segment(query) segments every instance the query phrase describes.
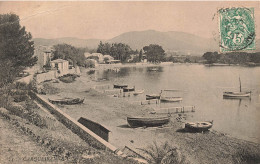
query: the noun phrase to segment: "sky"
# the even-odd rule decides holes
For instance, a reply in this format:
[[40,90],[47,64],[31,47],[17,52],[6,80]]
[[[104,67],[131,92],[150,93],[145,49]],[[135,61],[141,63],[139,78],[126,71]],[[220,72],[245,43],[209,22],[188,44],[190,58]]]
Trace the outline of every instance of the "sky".
[[260,1],[252,2],[226,2],[222,1],[218,2],[180,2],[176,1],[172,2],[163,1],[159,2],[151,1],[142,2],[138,1],[128,2],[117,1],[113,2],[106,1],[108,2],[65,1],[61,2],[45,1],[35,2],[37,1],[12,2],[0,2],[0,14],[7,13],[14,13],[20,16],[21,24],[26,27],[26,30],[30,32],[34,38],[46,38],[75,37],[85,39],[110,39],[126,32],[133,31],[155,30],[164,32],[171,31],[178,31],[185,32],[207,38],[213,38],[219,35],[218,29],[218,9],[226,7],[253,7],[255,11],[256,37],[260,39]]

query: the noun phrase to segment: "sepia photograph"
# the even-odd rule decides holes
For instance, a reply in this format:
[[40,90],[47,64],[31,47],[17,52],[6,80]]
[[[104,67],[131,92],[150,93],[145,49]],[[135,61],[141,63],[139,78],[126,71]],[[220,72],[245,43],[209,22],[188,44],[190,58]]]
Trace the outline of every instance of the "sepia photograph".
[[260,0],[257,1],[0,1],[0,164],[55,164],[71,163],[80,164],[260,164]]

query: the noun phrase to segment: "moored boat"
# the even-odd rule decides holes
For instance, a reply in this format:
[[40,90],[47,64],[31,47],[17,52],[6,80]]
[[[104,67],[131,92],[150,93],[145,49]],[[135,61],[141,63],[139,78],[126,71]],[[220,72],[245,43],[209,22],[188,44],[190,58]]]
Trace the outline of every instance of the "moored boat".
[[189,122],[185,123],[185,128],[192,131],[200,132],[209,130],[213,125],[213,121],[206,121],[204,122]]
[[169,121],[169,117],[127,117],[127,121],[129,126],[132,127],[148,127],[161,126],[168,123]]
[[67,105],[71,105],[83,103],[84,99],[83,97],[83,99],[79,98],[64,98],[62,99],[48,99],[50,103],[51,102],[53,104],[58,104]]
[[125,87],[124,89],[123,87],[123,92],[128,92],[135,91],[135,87]]
[[152,94],[148,95],[146,95],[146,100],[156,99],[160,99],[160,95]]
[[161,95],[160,100],[160,101],[165,102],[177,102],[182,101],[182,97],[162,97]]
[[251,97],[251,91],[243,91],[242,93],[241,81],[239,76],[240,90],[239,92],[223,92],[223,97],[226,98],[236,98],[247,97]]
[[134,92],[133,95],[137,95],[145,93],[144,92],[144,90],[138,90]]
[[128,85],[126,84],[114,84],[114,88],[120,88],[120,89],[128,87]]
[[226,97],[231,97],[235,98],[238,97],[236,98],[243,97],[250,97],[251,96],[251,92],[223,92],[223,96]]

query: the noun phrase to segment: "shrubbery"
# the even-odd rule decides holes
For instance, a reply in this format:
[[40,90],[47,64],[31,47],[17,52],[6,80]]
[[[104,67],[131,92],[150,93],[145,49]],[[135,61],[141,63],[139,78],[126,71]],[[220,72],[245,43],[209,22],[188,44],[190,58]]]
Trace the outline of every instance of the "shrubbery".
[[64,75],[60,77],[59,76],[59,80],[65,83],[70,83],[74,81],[75,81],[76,78],[80,76],[73,74],[67,74],[65,75]]

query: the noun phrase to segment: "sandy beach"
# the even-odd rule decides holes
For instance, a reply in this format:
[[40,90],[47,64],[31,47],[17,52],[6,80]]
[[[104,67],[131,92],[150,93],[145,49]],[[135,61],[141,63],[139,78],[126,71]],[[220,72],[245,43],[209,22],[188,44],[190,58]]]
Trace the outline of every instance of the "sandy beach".
[[[109,96],[92,88],[103,83],[96,82],[94,78],[90,76],[86,76],[86,70],[81,70],[84,75],[78,78],[72,83],[66,84],[61,82],[57,83],[48,82],[48,84],[60,90],[58,94],[48,94],[43,97],[50,98],[77,97],[84,97],[85,99],[84,103],[79,105],[59,105],[59,108],[76,120],[83,117],[99,123],[111,131],[109,137],[109,142],[118,148],[122,149],[127,146],[144,156],[146,155],[139,149],[143,149],[155,142],[160,144],[166,141],[171,145],[178,147],[180,151],[184,154],[188,162],[193,163],[237,163],[245,161],[245,163],[251,162],[255,163],[256,158],[259,162],[260,152],[260,145],[252,142],[246,141],[232,137],[227,134],[223,134],[213,130],[206,133],[190,133],[183,131],[184,124],[175,119],[180,116],[176,114],[171,115],[171,120],[169,124],[163,127],[145,128],[128,128],[126,118],[127,116],[148,115],[152,109],[146,106],[132,104],[121,98]],[[184,117],[192,117],[192,113],[186,113],[181,115]],[[255,161],[250,161],[251,159]]]

